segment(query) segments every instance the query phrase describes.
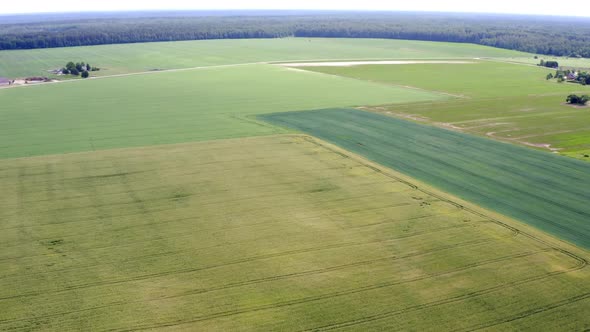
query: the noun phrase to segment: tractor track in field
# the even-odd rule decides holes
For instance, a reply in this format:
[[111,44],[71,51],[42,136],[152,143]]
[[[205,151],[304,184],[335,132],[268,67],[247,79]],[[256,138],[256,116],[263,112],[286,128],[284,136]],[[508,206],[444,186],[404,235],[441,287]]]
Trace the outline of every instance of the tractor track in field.
[[[547,252],[552,250],[552,248],[538,250],[522,253],[514,254],[482,261],[466,265],[462,267],[441,272],[408,279],[387,282],[340,291],[293,300],[258,306],[236,310],[232,310],[210,314],[188,320],[143,326],[138,326],[128,329],[112,329],[108,331],[122,332],[144,330],[183,325],[242,314],[274,309],[313,302],[380,289],[417,281],[419,281],[451,274],[472,269],[478,267],[513,259],[526,257],[537,254]],[[505,284],[497,286],[463,295],[457,297],[466,298],[482,295],[482,292],[505,288]],[[535,279],[543,279],[556,273],[548,273],[543,275],[519,280],[508,284],[529,282]],[[409,307],[398,311],[408,312],[413,307]],[[427,307],[427,303],[419,306],[422,307]],[[556,274],[564,273],[564,271],[560,271]],[[312,329],[307,331],[314,331],[319,329]],[[576,269],[577,266],[568,270]]]
[[467,223],[466,225],[457,225],[449,227],[442,227],[434,230],[426,231],[421,231],[392,238],[332,244],[323,246],[304,248],[273,253],[257,255],[231,261],[220,264],[174,270],[165,272],[151,273],[123,279],[89,283],[69,286],[58,290],[50,291],[41,291],[0,297],[0,301],[14,299],[31,297],[46,294],[55,294],[75,290],[99,286],[123,284],[125,283],[152,279],[171,275],[184,274],[224,267],[261,260],[279,257],[284,257],[298,254],[358,246],[388,242],[418,236],[431,234],[459,228],[470,227]]
[[[377,263],[390,261],[401,260],[408,258],[418,257],[442,251],[482,245],[494,241],[493,239],[485,239],[481,240],[474,240],[442,246],[427,250],[414,252],[406,254],[379,258],[334,266],[318,269],[273,276],[237,282],[219,286],[188,291],[175,295],[168,296],[147,300],[148,301],[159,301],[187,296],[196,295],[233,288],[252,285],[281,280],[305,276],[321,274],[356,267],[370,265]],[[106,305],[59,313],[34,317],[34,319],[42,319],[61,316],[112,307],[122,305],[146,302],[143,300],[137,300],[139,301],[117,302]],[[19,319],[10,319],[0,320],[0,324],[12,323],[22,321],[28,321],[32,318],[23,318]]]
[[[66,183],[71,182],[75,183],[81,181],[100,178],[101,179],[117,178],[117,177],[140,174],[145,174],[156,170],[142,170],[140,171],[111,173],[107,174],[100,174],[90,175],[86,177],[73,177],[60,179],[60,181]],[[312,173],[305,173],[305,175],[311,175],[325,171],[332,170],[351,169],[351,167],[344,165],[338,165],[336,166],[318,168]],[[262,167],[272,167],[276,164],[269,164],[258,163],[253,165],[240,166],[240,169],[256,169]],[[243,160],[205,163],[198,165],[192,165],[195,167],[208,165],[238,163]],[[201,170],[182,173],[173,173],[174,178],[200,174]],[[229,167],[225,168],[216,168],[214,172],[221,173],[235,170],[235,167]],[[168,167],[157,170],[159,172],[178,170],[183,169],[183,167]],[[22,178],[33,177],[40,175],[46,175],[40,173],[30,174],[23,173]],[[42,181],[34,181],[35,186],[49,182],[56,182],[52,180],[44,180]],[[112,186],[110,182],[97,183],[95,187]],[[293,172],[276,172],[272,175],[278,175],[293,174]],[[35,203],[48,200],[30,200],[22,202]],[[268,184],[252,185],[254,187],[271,187]],[[11,207],[16,206],[9,204],[0,204],[0,207]],[[141,191],[148,190],[150,187],[138,189]],[[285,183],[278,182],[273,186],[278,186]],[[160,189],[166,186],[158,186],[153,189]],[[110,193],[104,195],[118,194],[122,192]],[[199,181],[199,183],[207,184],[207,181]],[[311,180],[303,180],[302,183],[313,181]],[[343,175],[332,178],[339,178],[347,176]],[[227,189],[216,189],[220,192]],[[12,176],[8,176],[5,178],[12,178]],[[359,165],[354,167],[364,167]],[[38,192],[47,192],[45,191],[35,191]],[[290,160],[282,160],[286,162]],[[85,197],[79,195],[78,197]],[[270,157],[268,160],[272,160]],[[263,161],[264,159],[259,160]]]
[[[168,220],[158,221],[153,220],[149,222],[135,225],[130,225],[123,227],[116,228],[117,231],[172,223],[193,220],[205,219],[207,217],[201,216],[195,216],[193,217],[188,217]],[[380,224],[416,220],[452,214],[459,210],[442,213],[428,214],[409,218],[397,219],[384,219],[375,224],[352,226],[348,228],[368,227]],[[420,207],[423,201],[419,202],[405,202],[397,204],[360,209],[360,211],[375,211],[389,209],[401,208],[413,206]],[[248,227],[253,227],[264,224],[279,224],[282,222],[259,222],[250,224],[246,224],[233,227],[225,227],[205,228],[200,230],[207,231],[218,231],[236,229]],[[15,260],[36,257],[48,256],[45,254],[39,254],[41,255],[10,257],[0,258],[0,262],[10,260]],[[35,243],[54,240],[54,237],[41,238],[37,237],[30,242]],[[345,216],[358,212],[355,210],[343,211],[338,212],[338,216]],[[261,209],[253,209],[240,211],[244,214],[260,212]],[[331,213],[331,209],[328,209],[320,215],[308,218],[309,219],[317,217],[325,216]],[[114,247],[108,246],[106,247],[93,247],[85,249],[83,251],[101,249]],[[143,216],[145,212],[141,211],[136,213],[121,216]],[[16,245],[2,246],[0,249],[12,248],[21,246],[21,243]],[[76,221],[78,222],[97,221],[101,218],[94,218]],[[74,236],[78,236],[77,234],[60,236],[62,239]],[[155,239],[149,239],[136,242],[145,242],[152,241]],[[435,201],[429,200],[428,203],[435,203],[440,201]],[[160,212],[163,210],[152,210],[152,212]],[[362,197],[372,197],[375,195],[368,195]],[[54,223],[50,223],[42,225],[55,225]],[[127,243],[121,246],[129,246],[129,243]],[[329,202],[318,202],[321,203],[331,203]],[[14,229],[19,227],[8,228]],[[165,209],[168,210],[175,210],[173,209]]]
[[[397,310],[374,315],[352,320],[331,324],[309,329],[301,330],[304,331],[329,331],[363,324],[409,313],[442,305],[449,304],[466,300],[476,297],[489,294],[509,288],[523,285],[532,282],[575,271],[582,269],[588,265],[584,262],[577,262],[579,263],[567,270],[550,272],[545,274],[522,279],[495,286],[461,295],[421,304]],[[567,304],[577,301],[576,299],[569,299]]]
[[[416,220],[427,219],[435,217],[447,216],[455,214],[461,211],[453,211],[451,212],[443,213],[432,215],[414,217],[400,220],[388,218],[377,222],[366,224],[347,227],[349,229],[357,229],[361,228],[378,226],[386,224],[408,221]],[[486,220],[478,220],[475,222],[489,222]],[[513,234],[518,235],[514,231]]]
[[[60,181],[67,182],[72,182],[96,178],[115,178],[121,176],[149,173],[156,170],[146,170],[127,172],[112,173],[111,167],[107,168],[102,169],[109,169],[111,173],[107,174],[97,174],[86,177],[61,178]],[[324,171],[329,170],[351,169],[356,168],[362,168],[362,165],[348,166],[350,165],[337,165],[318,169],[310,175]],[[240,166],[241,169],[255,169],[261,166],[274,168],[275,164],[264,164],[258,163],[253,165]],[[228,161],[205,163],[193,166],[204,166],[208,165],[237,163],[243,160]],[[191,176],[196,174],[200,174],[201,171],[193,171],[177,174],[176,172],[173,177],[184,176]],[[214,172],[226,172],[235,170],[235,167],[230,167],[226,168],[217,168]],[[40,175],[50,175],[38,173],[32,174],[27,174],[20,170],[23,179],[28,177]],[[184,167],[168,167],[157,170],[160,171],[170,171],[182,169]],[[138,189],[141,191],[152,189],[159,189],[167,187],[165,186],[152,186]],[[43,181],[34,181],[35,186],[48,182],[56,182],[52,180],[45,180]],[[106,182],[96,184],[96,187],[109,186],[113,183]],[[62,199],[82,198],[88,195],[78,195],[77,196],[65,197]],[[277,172],[272,175],[294,174],[292,172]],[[35,203],[49,200],[30,200],[22,202]],[[103,194],[107,195],[122,194],[122,191]],[[11,204],[2,204],[1,207],[6,207],[17,206]],[[289,182],[278,182],[272,186],[278,186]],[[258,187],[270,186],[267,183],[260,185],[254,185]],[[209,181],[200,181],[195,183],[205,184]],[[341,178],[346,176],[337,176],[331,178]],[[311,180],[304,180],[300,182],[311,182]],[[11,178],[14,176],[6,176],[6,178]],[[224,188],[217,190],[228,190]],[[38,192],[47,192],[45,191],[35,191]],[[310,173],[306,173],[308,176]],[[167,177],[165,174],[163,177]]]
[[[90,209],[98,209],[108,207],[114,208],[118,206],[138,206],[138,204],[148,203],[163,202],[173,200],[175,198],[167,197],[162,197],[146,199],[142,199],[135,197],[129,201],[117,203],[94,204],[76,207],[60,208],[37,211],[34,211],[38,213],[51,214],[76,211]],[[275,193],[272,195],[263,195],[244,197],[237,199],[231,201],[234,202],[243,202],[251,200],[258,200],[266,198],[270,198],[280,196]],[[393,207],[401,207],[416,204],[415,202],[406,202],[393,205],[386,205],[364,209],[366,211],[390,208]],[[215,205],[228,202],[227,200],[225,201],[216,201],[204,203],[200,203],[201,206],[206,206]],[[183,198],[187,198],[195,196],[201,196],[201,194],[186,194],[181,197]],[[54,223],[50,223],[38,224],[41,225],[54,225],[64,223],[62,222],[56,222]],[[100,219],[100,215],[95,218],[94,217],[90,220],[95,220]],[[427,202],[436,202],[436,200],[430,200]],[[131,194],[132,192],[126,192],[124,193]],[[136,195],[138,191],[133,191]],[[140,211],[141,215],[144,211]]]
[[467,332],[476,331],[506,323],[508,323],[529,317],[538,314],[552,310],[575,303],[583,300],[590,299],[590,292],[586,292],[566,299],[548,304],[538,307],[523,311],[511,316],[503,318],[472,326],[458,331],[463,332]]
[[[413,189],[397,191],[386,191],[375,194],[368,194],[350,197],[328,200],[324,201],[320,200],[314,201],[317,203],[324,203],[328,204],[338,202],[348,201],[371,198],[376,198],[382,195],[401,194],[409,191]],[[205,218],[201,216],[193,216],[169,220],[164,220],[152,223],[136,224],[118,228],[120,230],[136,227],[141,227],[144,225],[150,225],[194,219],[195,220]],[[93,216],[92,218],[79,219],[70,222],[52,223],[45,223],[34,226],[25,226],[29,228],[51,226],[61,224],[69,224],[79,222],[86,222],[99,220]],[[263,208],[253,208],[246,210],[242,210],[243,214],[255,213],[266,210]],[[112,217],[113,219],[121,217],[138,216],[142,213],[132,213],[130,214],[122,214]],[[17,226],[1,228],[0,231],[4,231],[21,228]],[[373,183],[362,184],[368,186],[378,184],[395,183],[393,182],[377,182]],[[149,188],[145,190],[148,190],[168,188],[167,186],[162,186],[160,187]],[[294,182],[287,182],[281,184],[286,185],[300,183],[298,180]],[[111,195],[119,195],[126,194],[126,192],[116,192]],[[1,246],[0,248],[8,248],[14,246]],[[87,198],[91,196],[82,196],[76,198]],[[33,204],[36,202],[27,202],[27,204]],[[166,200],[171,198],[163,198],[160,200]],[[188,183],[193,185],[199,183]],[[43,240],[43,238],[38,238],[37,240]],[[158,212],[160,210],[154,210],[154,212]],[[102,197],[112,194],[106,194]],[[337,178],[329,178],[333,180]],[[308,182],[313,183],[313,180]],[[94,207],[101,207],[99,206],[91,206]]]
[[[73,220],[60,220],[59,222],[45,223],[35,225],[25,226],[20,225],[18,226],[7,227],[0,229],[0,231],[5,231],[24,227],[29,228],[58,225],[67,224],[80,223],[97,220],[96,215],[89,218],[81,218]],[[245,197],[233,200],[231,202],[244,202],[250,200],[257,200],[267,198],[277,197],[277,193],[273,195],[262,195]],[[230,201],[224,200],[226,201],[212,201],[205,203],[201,203],[203,207],[204,205],[211,206],[222,203],[227,203]],[[176,209],[176,207],[171,208],[151,208],[151,212],[162,212]],[[132,212],[130,213],[120,214],[115,217],[125,217],[137,215],[141,215],[141,212]],[[148,200],[152,202],[169,200],[173,198],[162,198],[156,199]],[[253,209],[243,211],[246,213],[262,210],[258,208],[251,208]],[[134,202],[124,202],[126,203],[114,204],[117,205],[130,205]],[[361,198],[365,196],[360,196],[358,197],[351,197],[350,200]],[[88,206],[88,208],[96,208],[99,206],[93,205]],[[392,194],[405,192],[403,191],[393,191]],[[219,192],[227,191],[227,188],[222,190],[219,190]],[[381,193],[384,194],[391,194],[389,193]],[[369,198],[371,195],[367,195]],[[328,203],[328,201],[323,203]],[[198,194],[193,195],[197,196]]]
[[[480,266],[528,256],[551,251],[551,247],[546,249],[510,255],[498,258],[491,259],[474,263],[455,269],[450,270],[439,273],[409,279],[377,284],[376,285],[366,286],[345,291],[336,292],[329,294],[284,302],[244,309],[237,311],[236,310],[216,313],[198,318],[188,321],[162,324],[146,327],[135,327],[131,329],[114,329],[117,331],[128,331],[141,330],[180,325],[236,315],[246,313],[272,309],[311,302],[331,298],[347,295],[393,286],[410,282],[418,281],[467,270]],[[72,313],[81,312],[103,308],[107,308],[116,305],[122,305],[128,302],[121,302],[114,304],[64,313],[58,315],[61,316]],[[30,321],[30,317],[26,319],[0,321],[0,323],[5,324],[22,321]],[[34,317],[38,319],[54,317],[59,314],[48,315],[41,317]],[[161,298],[152,300],[155,301],[163,300],[167,298]],[[208,291],[200,291],[195,294],[207,292]],[[241,285],[237,285],[233,287],[238,287]],[[323,273],[330,271],[318,272]],[[177,295],[170,298],[178,297]],[[211,289],[214,291],[219,289]]]
[[[184,236],[172,236],[146,239],[141,241],[135,241],[131,243],[126,242],[124,245],[117,245],[96,247],[73,251],[67,251],[64,253],[76,253],[96,251],[118,248],[132,247],[140,243],[154,243],[154,241],[162,241],[170,239],[180,239],[191,235]],[[141,260],[139,259],[146,258],[168,256],[172,256],[180,253],[193,252],[227,246],[227,242],[223,244],[175,251],[139,256],[120,261],[120,262]],[[238,229],[263,225],[287,224],[289,222],[263,222],[258,223],[229,227],[201,229],[201,231],[221,231]],[[451,214],[438,214],[394,220],[388,220],[382,223],[389,223],[415,221],[424,219],[428,219]],[[87,266],[78,266],[67,268],[45,271],[42,274],[78,270],[97,265],[89,265]],[[262,239],[271,239],[276,237],[276,235],[270,235],[263,238],[259,238],[232,242],[232,244],[241,244],[260,241]],[[0,259],[0,261],[7,261],[17,259],[32,259],[38,257],[50,256],[54,254],[40,255],[26,256],[11,258],[6,258]],[[6,275],[0,276],[0,280],[16,276],[17,275],[23,275],[20,273]],[[469,223],[475,223],[486,222],[486,220],[476,220]],[[39,275],[41,273],[30,273],[24,275],[29,276]],[[103,264],[108,265],[114,262],[113,261]],[[518,235],[513,232],[512,236]],[[365,225],[369,227],[375,225]],[[309,219],[315,219],[314,216]]]
[[[100,264],[81,266],[77,266],[34,273],[23,274],[19,272],[12,274],[4,275],[0,276],[0,280],[18,276],[30,276],[41,275],[51,273],[81,270],[91,267],[106,265],[110,265],[113,263],[136,261],[147,258],[170,256],[174,256],[183,253],[197,252],[204,250],[209,250],[214,248],[227,247],[228,243],[220,244],[203,247],[163,252],[155,254],[142,255],[118,261],[111,261]],[[86,252],[136,246],[138,243],[149,243],[153,244],[158,241],[173,239],[177,240],[186,237],[190,237],[190,235],[178,236],[161,237],[128,243],[121,245],[108,246],[72,251],[66,251],[62,253],[74,253],[78,254],[82,252]],[[210,229],[214,231],[222,231],[262,225],[266,225],[287,224],[289,222],[276,223],[278,222],[265,222],[249,225],[223,228],[219,229]],[[447,214],[437,214],[426,216],[387,221],[387,223],[414,221],[442,216]],[[276,235],[268,235],[268,236],[240,241],[235,241],[230,244],[243,244],[276,238]],[[53,254],[28,256],[14,259],[28,259],[54,255]],[[477,220],[473,221],[469,221],[469,223],[484,223],[490,221],[484,220]],[[2,258],[0,262],[10,260],[10,258]],[[511,231],[511,236],[517,236],[517,233]],[[376,225],[370,224],[368,227]],[[388,242],[388,239],[383,240]]]
[[[179,239],[192,236],[193,235],[175,235],[164,237],[157,236],[156,238],[150,238],[139,241],[133,241],[131,242],[127,241],[123,244],[85,248],[74,252],[75,253],[80,253],[93,251],[119,248],[132,247],[142,243],[153,243],[160,240]],[[224,231],[270,224],[277,224],[277,222],[259,222],[261,223],[256,223],[231,227],[210,228],[200,229],[200,231]],[[192,220],[197,218],[187,217],[189,218],[182,218],[158,222],[152,222],[140,225],[147,227],[157,225],[163,225],[180,221]],[[44,257],[54,255],[51,253],[47,254],[33,255],[24,256],[0,258],[0,262],[5,261],[28,259],[39,257]],[[229,245],[225,242],[224,244],[202,247],[191,249],[195,251],[210,249]],[[260,240],[262,238],[256,238],[258,239],[232,242],[238,244],[256,241]],[[116,229],[116,231],[132,228],[134,227],[125,227],[127,228]],[[42,239],[39,241],[54,239],[53,236],[52,238]],[[68,251],[67,253],[72,253],[72,251]],[[176,251],[173,253],[177,253],[181,251]],[[63,239],[68,237],[60,237]]]
[[[207,218],[203,216],[194,216],[168,220],[151,221],[138,224],[133,223],[129,225],[117,228],[118,231],[170,223],[189,220],[198,220]],[[362,209],[359,211],[375,211],[389,209],[401,208],[415,205],[417,207],[421,206],[422,202],[435,203],[439,200],[429,200],[418,202],[406,202]],[[50,226],[62,224],[68,224],[80,222],[82,223],[90,221],[100,221],[101,217],[100,216],[69,222],[49,223],[45,223],[39,226]],[[236,228],[240,228],[258,225],[263,223],[255,223],[251,224],[246,224],[234,227],[205,228],[201,230],[224,230]],[[374,197],[379,197],[376,195],[364,195],[362,196],[346,199],[322,202],[324,201],[314,202],[328,204],[333,202]],[[143,216],[144,212],[140,211],[132,214],[118,215],[115,217]],[[244,210],[241,213],[246,214],[264,211],[264,209],[252,208],[254,209]],[[30,242],[33,243],[53,239],[53,237],[48,237],[44,238],[36,237]],[[0,249],[4,249],[23,246],[22,240],[19,244],[0,247]],[[350,211],[343,211],[336,209],[336,211],[340,211],[338,215],[345,215],[357,212],[356,210]],[[23,228],[33,228],[36,226],[24,227],[20,227],[16,226],[3,229],[4,230],[9,230]],[[329,214],[333,211],[331,207],[320,215],[324,216]],[[98,208],[107,207],[110,205],[107,204],[98,206],[91,206],[91,208]],[[434,214],[430,215],[421,216],[418,218],[438,216],[443,214]],[[152,209],[151,212],[160,212],[174,209],[170,209],[158,210]],[[63,235],[62,238],[74,236],[79,236],[79,234],[73,234],[69,235]],[[0,258],[0,261],[7,259],[16,259],[17,257],[12,258]],[[265,197],[257,197],[251,199],[260,199]],[[133,202],[129,202],[124,205],[134,204]],[[231,202],[244,201],[242,200],[236,200]],[[382,195],[391,194],[389,193],[383,193]],[[152,201],[161,201],[159,199]],[[168,199],[160,199],[163,201]],[[277,197],[275,195],[271,197]]]

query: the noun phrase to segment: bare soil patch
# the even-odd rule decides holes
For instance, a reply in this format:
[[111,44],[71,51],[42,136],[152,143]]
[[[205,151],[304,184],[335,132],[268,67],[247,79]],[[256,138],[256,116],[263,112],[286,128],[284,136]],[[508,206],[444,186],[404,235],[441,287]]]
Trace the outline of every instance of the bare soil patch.
[[590,105],[584,105],[570,104],[566,102],[565,102],[563,103],[562,104],[562,105],[567,106],[578,109],[583,109],[590,108]]

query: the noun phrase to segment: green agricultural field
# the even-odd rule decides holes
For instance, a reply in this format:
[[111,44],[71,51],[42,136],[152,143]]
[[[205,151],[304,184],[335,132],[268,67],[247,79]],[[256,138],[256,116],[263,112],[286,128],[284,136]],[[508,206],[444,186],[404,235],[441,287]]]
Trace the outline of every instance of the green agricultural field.
[[247,116],[273,112],[339,106],[357,106],[376,103],[399,103],[447,99],[443,95],[345,78],[334,77],[269,65],[249,65],[174,72],[42,85],[0,90],[0,158],[7,158],[159,144],[272,134],[279,132],[276,128],[258,122]]
[[[277,136],[4,160],[0,160],[0,185],[2,189],[0,247],[0,331],[55,330],[92,330],[121,331],[161,329],[184,331],[271,330],[289,331],[316,330],[480,330],[582,331],[590,328],[590,287],[586,253],[560,243],[524,226],[468,205],[312,138],[300,136]],[[300,113],[303,117],[327,114],[337,119],[348,112]]]
[[395,65],[368,65],[344,67],[304,67],[300,69],[365,80],[376,81],[390,84],[411,86],[431,90],[444,92],[470,98],[494,98],[512,96],[521,96],[551,94],[560,94],[565,96],[574,91],[583,91],[590,92],[590,87],[573,84],[560,84],[555,81],[546,81],[546,75],[556,71],[546,68],[501,62],[483,61],[473,61],[473,63],[465,64],[417,64]]
[[434,185],[440,189],[482,206],[527,223],[583,247],[590,248],[590,169],[590,164],[564,157],[431,126],[422,125],[373,113],[350,109],[333,109],[316,111],[279,113],[262,116],[264,120],[301,131],[327,141],[424,182]]
[[434,58],[462,58],[485,57],[503,58],[514,57],[534,57],[525,53],[470,44],[461,44],[398,40],[356,39],[284,38],[284,39],[217,40],[110,45],[49,49],[5,51],[0,52],[0,77],[14,77],[48,75],[48,70],[62,67],[69,61],[84,61],[104,69],[91,74],[100,76],[159,70],[164,70],[205,66],[277,61],[287,61],[319,59],[374,59],[409,58],[413,59]]
[[566,96],[572,93],[590,94],[590,87],[567,83],[560,84],[555,81],[547,81],[544,76],[552,70],[539,67],[497,62],[484,61],[471,64],[423,64],[401,65],[371,65],[347,67],[304,67],[305,70],[397,85],[418,87],[422,89],[445,92],[457,96],[458,99],[443,102],[371,107],[368,109],[387,115],[393,115],[518,144],[551,151],[583,159],[590,159],[585,155],[590,155],[590,108],[582,109],[564,105]]

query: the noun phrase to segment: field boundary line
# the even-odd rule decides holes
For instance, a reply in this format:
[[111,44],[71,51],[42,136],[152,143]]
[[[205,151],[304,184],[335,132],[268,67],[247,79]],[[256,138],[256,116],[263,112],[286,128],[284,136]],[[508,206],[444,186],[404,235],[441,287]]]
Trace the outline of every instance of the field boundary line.
[[[129,146],[95,150],[95,151],[90,150],[61,153],[56,153],[41,155],[35,155],[6,158],[0,157],[0,163],[11,161],[23,160],[40,159],[61,158],[65,156],[70,156],[86,154],[103,154],[115,151],[133,151],[158,148],[164,148],[172,146],[178,146],[178,147],[195,144],[210,144],[213,142],[224,142],[246,140],[255,140],[263,138],[287,138],[291,137],[296,138],[302,135],[297,133],[293,132],[280,133],[258,134],[250,136],[227,137],[202,140],[198,140],[173,143],[162,143],[140,146]],[[131,159],[137,157],[130,157],[128,158],[121,158],[124,159]],[[6,168],[10,170],[14,168]],[[79,140],[72,142],[78,142]]]
[[[419,186],[413,183],[418,181],[408,176],[362,157],[337,146],[310,135],[304,134],[300,134],[303,138],[312,143],[334,152],[344,157],[352,159],[373,170],[406,185],[414,188],[427,195],[435,197],[442,201],[446,202],[459,208],[491,221],[499,225],[554,249],[563,253],[587,265],[588,261],[586,259],[547,240],[526,232],[524,232],[520,229],[483,212],[484,211],[493,215],[501,216],[505,219],[509,220],[513,220],[496,212],[489,211],[472,203],[461,200],[462,204],[455,201],[460,199],[449,194],[451,198],[447,197],[433,187],[427,189],[422,186]],[[579,250],[583,249],[538,230],[547,237],[562,244],[567,244]],[[536,229],[515,220],[521,228],[528,228],[536,230]],[[468,204],[473,206],[465,206]]]

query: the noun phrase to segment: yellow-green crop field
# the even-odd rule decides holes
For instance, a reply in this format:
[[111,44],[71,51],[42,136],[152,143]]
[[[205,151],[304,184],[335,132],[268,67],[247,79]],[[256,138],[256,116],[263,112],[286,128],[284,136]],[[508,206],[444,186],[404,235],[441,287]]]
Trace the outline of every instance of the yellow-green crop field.
[[552,239],[521,224],[479,209],[308,136],[285,135],[14,159],[0,161],[1,208],[0,295],[0,331],[55,330],[86,330],[125,331],[154,329],[191,331],[264,330],[298,331],[313,330],[497,330],[582,330],[590,327],[590,289],[587,253]]

